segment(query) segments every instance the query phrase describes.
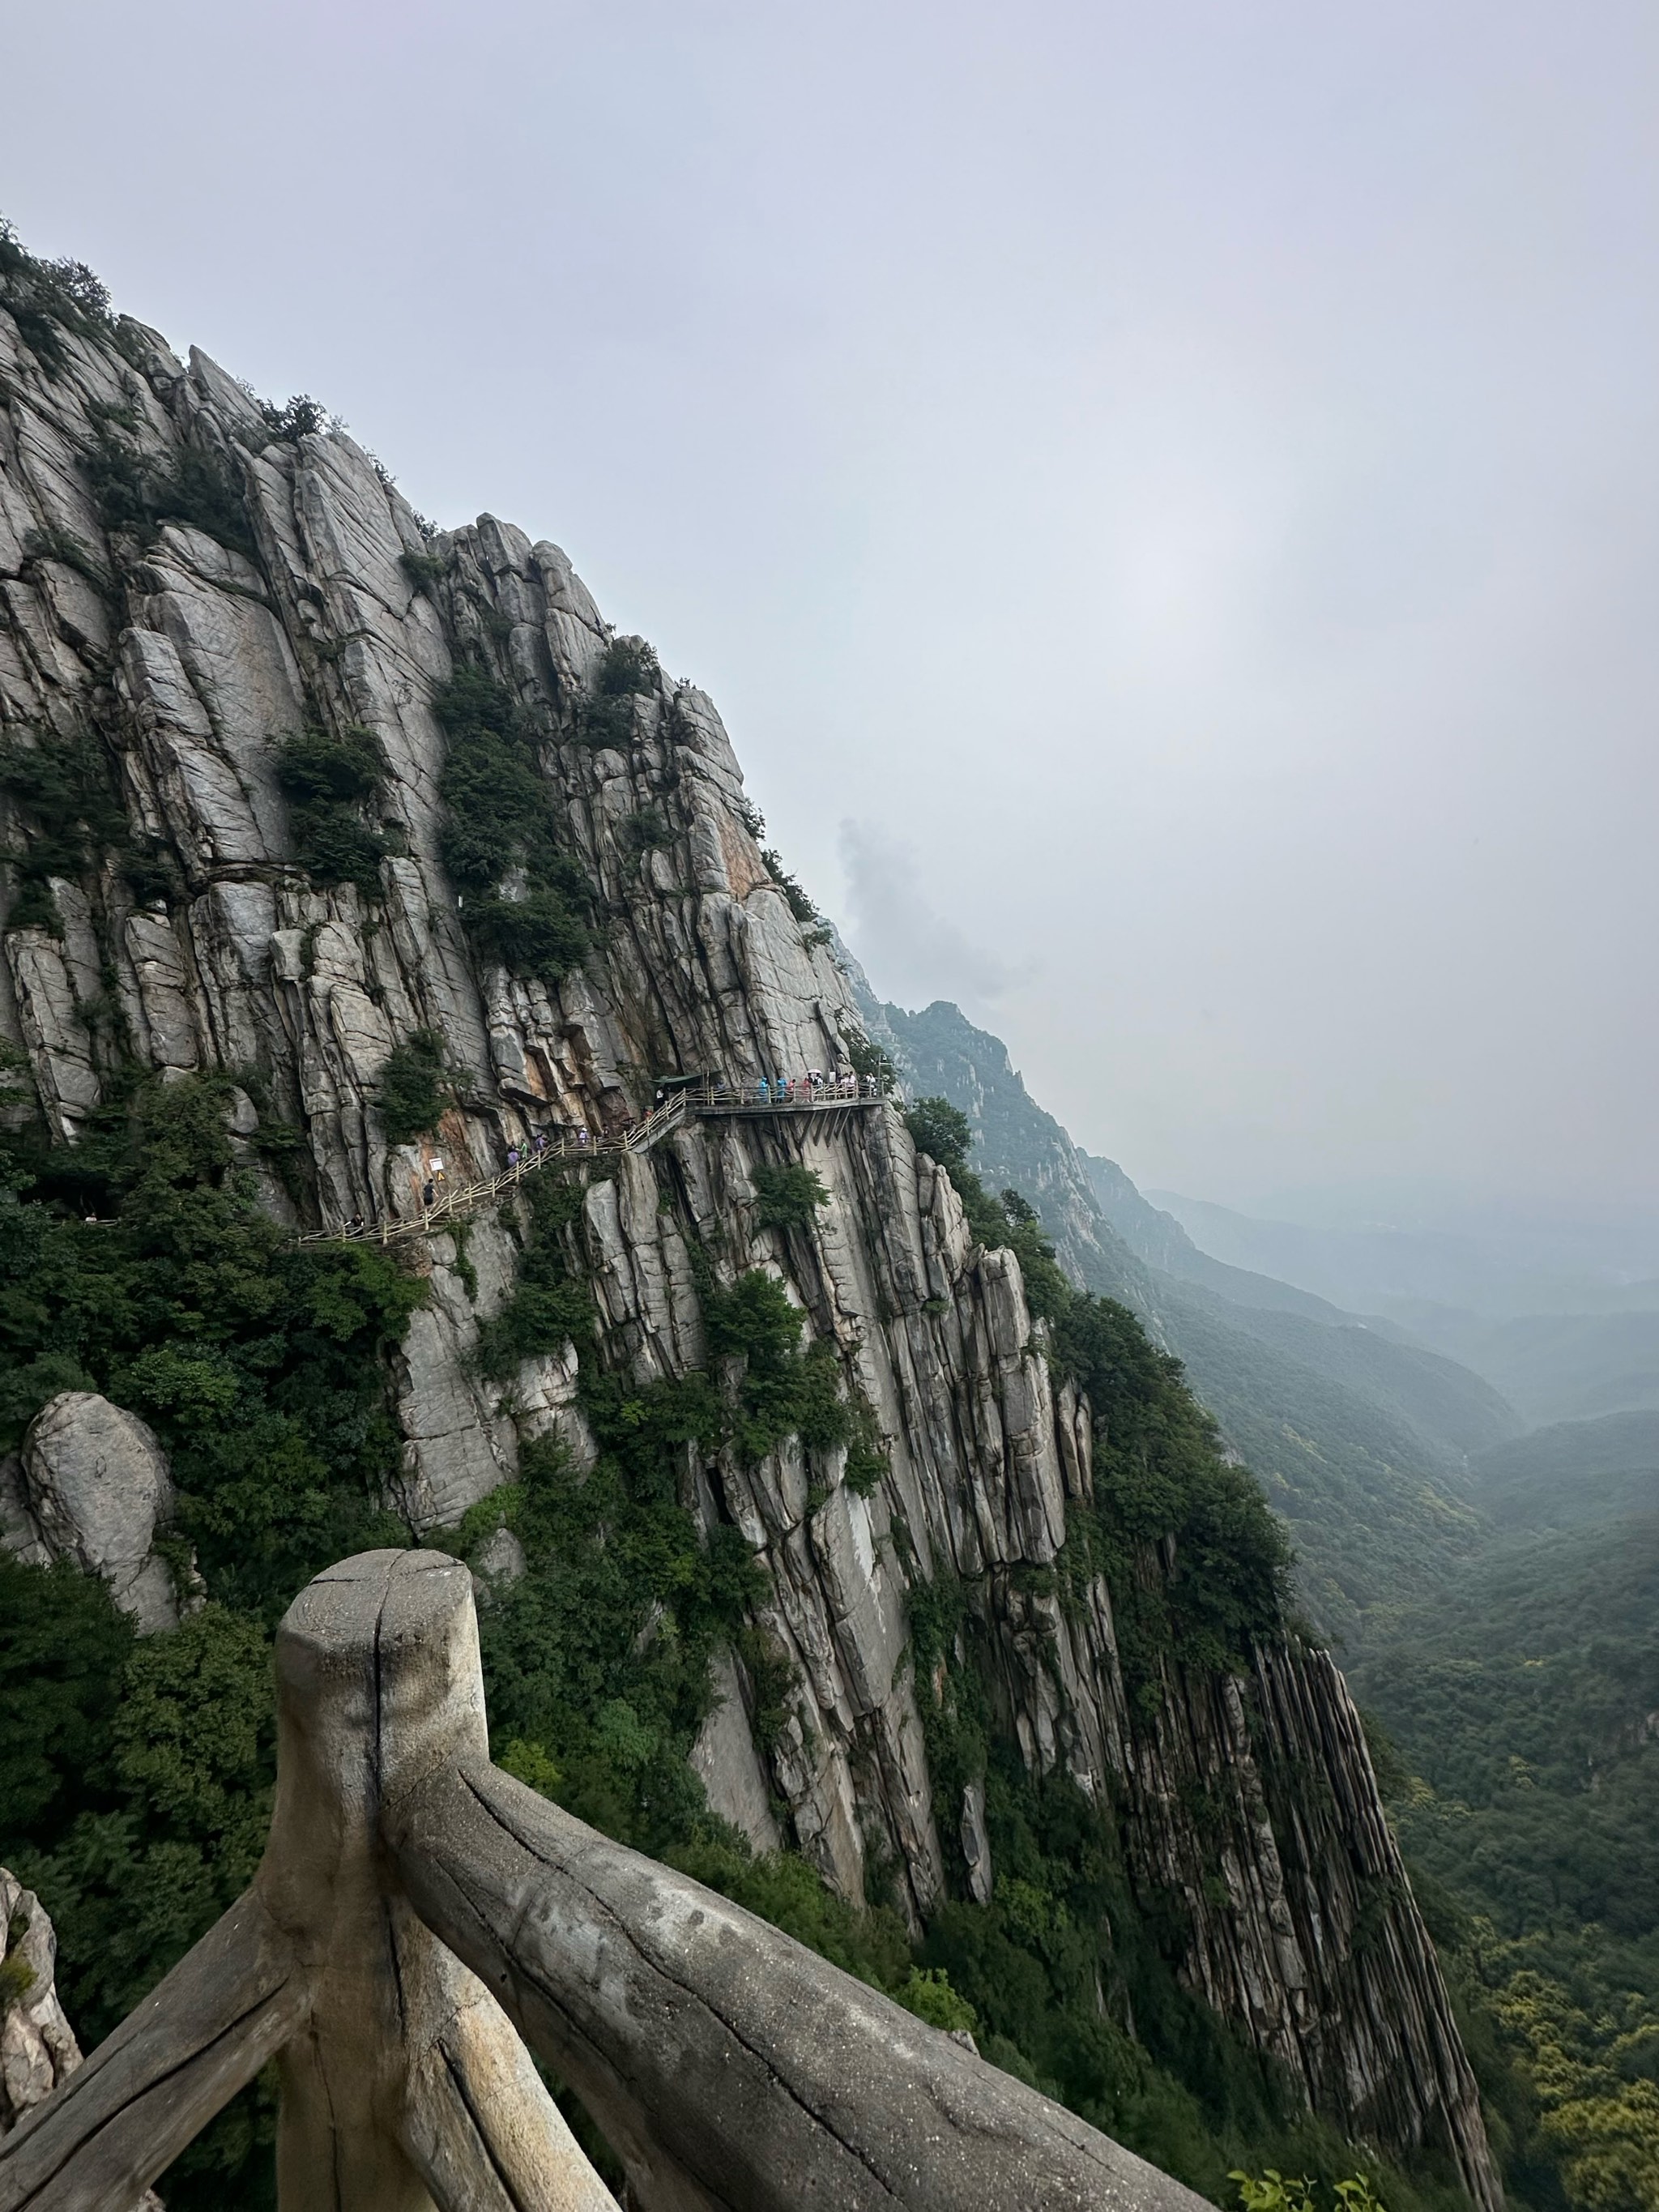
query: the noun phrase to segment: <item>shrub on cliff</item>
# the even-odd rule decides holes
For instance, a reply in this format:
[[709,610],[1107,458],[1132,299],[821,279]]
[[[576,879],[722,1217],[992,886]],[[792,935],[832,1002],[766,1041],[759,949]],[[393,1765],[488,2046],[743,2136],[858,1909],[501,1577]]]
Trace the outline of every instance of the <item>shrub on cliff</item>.
[[755,1219],[757,1228],[805,1228],[811,1225],[817,1209],[830,1203],[830,1194],[817,1173],[797,1164],[776,1164],[762,1162],[752,1167],[751,1178],[756,1194]]
[[919,1099],[905,1114],[905,1123],[915,1146],[944,1169],[961,1200],[969,1231],[976,1241],[990,1249],[1012,1249],[1019,1261],[1028,1307],[1035,1317],[1054,1320],[1064,1311],[1073,1293],[1055,1259],[1054,1247],[1043,1237],[1037,1213],[1018,1191],[1007,1190],[994,1197],[966,1164],[973,1137],[968,1117],[940,1097]]
[[461,896],[463,922],[479,957],[520,975],[552,981],[580,963],[590,943],[588,890],[580,869],[564,848],[555,793],[540,765],[535,736],[506,686],[477,665],[463,664],[434,697],[434,708],[448,743],[439,787],[446,813],[439,846],[445,866]]
[[27,252],[9,221],[0,217],[0,295],[26,345],[48,371],[62,368],[65,357],[60,333],[66,329],[86,336],[110,333],[114,325],[107,289],[87,264],[70,258],[46,261]]
[[661,681],[660,665],[654,650],[640,636],[623,635],[610,641],[596,672],[591,695],[582,704],[578,719],[578,732],[586,742],[597,747],[625,745],[631,738],[634,718],[633,698],[655,692]]
[[404,1145],[433,1130],[454,1098],[453,1081],[448,1072],[443,1039],[437,1032],[422,1027],[394,1046],[381,1068],[377,1101],[388,1144]]
[[818,1342],[802,1353],[799,1346],[806,1316],[790,1301],[781,1282],[756,1268],[740,1276],[730,1290],[706,1289],[704,1308],[711,1352],[742,1364],[734,1387],[731,1430],[739,1455],[749,1464],[757,1461],[793,1433],[809,1448],[826,1449],[848,1442],[851,1425],[850,1412],[839,1395],[839,1364],[832,1346]]
[[544,1173],[523,1186],[530,1229],[511,1293],[494,1316],[481,1324],[477,1357],[483,1375],[506,1380],[524,1359],[557,1352],[573,1340],[586,1345],[595,1319],[592,1297],[568,1235],[582,1218],[583,1190],[578,1182]]
[[184,447],[167,465],[141,452],[107,420],[82,458],[83,469],[106,531],[127,532],[148,544],[164,523],[173,522],[196,528],[252,561],[258,560],[258,548],[244,495],[228,458],[216,451]]
[[782,893],[794,919],[805,927],[811,943],[828,943],[830,935],[823,917],[797,878],[787,870],[778,852],[771,848],[763,849],[762,857],[773,883]]
[[283,738],[275,749],[276,781],[288,802],[297,858],[313,880],[322,887],[351,882],[365,897],[378,897],[381,893],[380,864],[390,848],[386,835],[364,817],[380,793],[387,770],[377,740],[370,731],[353,726],[337,735],[313,727]]
[[15,893],[6,924],[9,929],[35,925],[61,936],[63,925],[50,889],[51,878],[82,878],[106,859],[112,860],[141,902],[163,896],[173,887],[173,869],[132,839],[111,761],[97,734],[87,729],[67,734],[36,728],[27,741],[15,734],[0,742],[0,789],[19,811],[25,833],[20,843],[3,854],[14,868]]

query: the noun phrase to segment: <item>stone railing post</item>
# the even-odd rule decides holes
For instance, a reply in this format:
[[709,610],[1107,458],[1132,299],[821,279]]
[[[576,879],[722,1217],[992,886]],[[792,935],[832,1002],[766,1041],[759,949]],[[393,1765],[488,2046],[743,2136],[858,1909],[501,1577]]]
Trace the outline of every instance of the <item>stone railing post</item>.
[[0,2147],[0,2212],[131,2212],[142,2192],[261,2066],[280,2053],[279,2198],[288,2212],[616,2212],[614,2202],[572,2138],[518,2036],[495,2002],[400,1896],[379,1835],[386,1796],[451,1763],[488,1759],[476,1628],[467,1569],[435,1553],[377,1552],[347,1561],[313,1582],[291,1607],[277,1635],[278,1788],[270,1843],[252,1888],[98,2051]]
[[470,1576],[465,1565],[436,1553],[378,1552],[351,1559],[314,1580],[291,1607],[277,1635],[278,1788],[270,1844],[258,1883],[275,1920],[289,1932],[311,1996],[305,2021],[283,2050],[276,2172],[283,2208],[423,2212],[433,2197],[453,2212],[614,2212],[613,2203],[571,2137],[514,2030],[493,1998],[398,1895],[379,1839],[383,1808],[421,1780],[449,1766],[489,1761],[482,1681]]
[[277,1635],[278,1787],[270,1843],[252,1887],[101,2048],[0,2145],[0,2212],[130,2212],[144,2189],[264,2061],[280,2053],[279,2201],[285,2212],[612,2212],[615,2204],[566,2128],[517,2033],[579,2094],[629,2172],[630,2203],[657,2212],[1206,2212],[1203,2201],[1067,2112],[727,1900],[597,1833],[490,1765],[471,1575],[437,1553],[377,1552],[350,1559],[317,1578],[291,1606]]

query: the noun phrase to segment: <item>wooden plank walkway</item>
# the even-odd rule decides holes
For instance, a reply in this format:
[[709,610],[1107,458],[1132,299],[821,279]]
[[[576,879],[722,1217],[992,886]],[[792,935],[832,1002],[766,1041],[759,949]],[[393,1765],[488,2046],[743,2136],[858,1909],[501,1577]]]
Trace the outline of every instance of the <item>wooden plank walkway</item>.
[[301,1244],[349,1241],[389,1245],[434,1235],[496,1204],[526,1179],[550,1166],[569,1166],[650,1150],[690,1119],[720,1118],[796,1120],[870,1111],[886,1103],[881,1096],[849,1094],[830,1088],[812,1096],[763,1099],[756,1087],[714,1084],[676,1091],[644,1118],[613,1138],[594,1139],[585,1132],[562,1133],[557,1139],[525,1147],[517,1161],[490,1177],[453,1186],[436,1177],[434,1200],[417,1215],[370,1223],[356,1221],[306,1234],[298,1240]]

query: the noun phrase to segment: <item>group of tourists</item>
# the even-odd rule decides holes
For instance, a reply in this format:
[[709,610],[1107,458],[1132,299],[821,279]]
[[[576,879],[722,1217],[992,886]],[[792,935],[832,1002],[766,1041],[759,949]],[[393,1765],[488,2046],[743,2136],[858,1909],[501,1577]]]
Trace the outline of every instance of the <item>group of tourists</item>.
[[[800,1076],[757,1077],[752,1085],[710,1080],[702,1086],[684,1086],[695,1103],[747,1102],[772,1106],[797,1107],[880,1097],[882,1086],[876,1074],[860,1075],[851,1067],[841,1066],[829,1072],[810,1067]],[[450,1194],[443,1159],[434,1153],[425,1158],[421,1194],[423,1212],[429,1213]],[[506,1167],[510,1176],[539,1164],[550,1147],[547,1131],[536,1131],[525,1143],[508,1146]],[[565,1133],[555,1132],[552,1148],[562,1153],[588,1152],[595,1141],[585,1124]],[[653,1116],[670,1104],[678,1091],[665,1084],[656,1090]],[[617,1132],[626,1139],[641,1125],[630,1115]],[[355,1232],[362,1230],[362,1217],[354,1215],[347,1226]]]
[[758,1103],[791,1105],[817,1103],[828,1098],[875,1098],[880,1095],[878,1079],[873,1073],[860,1076],[851,1068],[841,1068],[827,1076],[821,1069],[809,1069],[801,1078],[787,1077],[770,1078],[763,1075],[756,1080],[755,1096]]

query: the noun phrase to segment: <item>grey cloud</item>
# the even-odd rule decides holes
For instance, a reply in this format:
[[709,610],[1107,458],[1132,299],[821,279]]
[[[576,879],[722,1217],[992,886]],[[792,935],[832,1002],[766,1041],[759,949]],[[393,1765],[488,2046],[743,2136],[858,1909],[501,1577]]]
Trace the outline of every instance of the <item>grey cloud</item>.
[[939,998],[954,998],[971,1006],[988,1007],[1030,977],[1034,963],[1012,964],[974,942],[957,925],[934,909],[920,886],[921,863],[916,850],[876,825],[848,820],[840,825],[839,850],[849,891],[846,934],[879,995],[910,1007],[922,1006]]
[[1058,0],[1019,12],[981,0],[845,0],[840,8],[489,0],[466,23],[432,0],[294,0],[277,41],[259,13],[194,0],[9,9],[0,205],[38,251],[86,258],[126,308],[277,395],[306,389],[343,413],[423,511],[452,523],[488,509],[566,546],[609,616],[716,696],[787,865],[824,900],[844,870],[855,935],[884,994],[975,1002],[1078,1139],[1151,1182],[1204,1194],[1387,1175],[1501,1190],[1659,1198],[1659,1025],[1652,1021],[1659,677],[1659,13],[1650,0],[1399,0],[1369,10],[1311,0]]

